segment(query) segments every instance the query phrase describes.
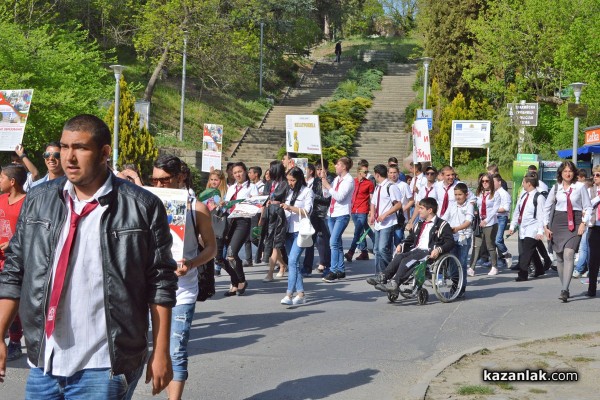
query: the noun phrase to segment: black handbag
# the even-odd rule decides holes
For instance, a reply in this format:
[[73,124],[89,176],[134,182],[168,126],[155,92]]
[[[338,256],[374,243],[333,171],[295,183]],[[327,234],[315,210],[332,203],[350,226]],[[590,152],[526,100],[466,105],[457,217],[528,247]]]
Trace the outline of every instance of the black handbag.
[[474,216],[472,223],[471,221],[471,226],[473,233],[474,236],[481,237],[482,235],[482,228],[480,224],[481,223],[481,219],[478,211]]
[[222,207],[217,207],[211,211],[211,217],[213,230],[217,239],[225,239],[228,232],[229,223],[228,218],[228,214]]

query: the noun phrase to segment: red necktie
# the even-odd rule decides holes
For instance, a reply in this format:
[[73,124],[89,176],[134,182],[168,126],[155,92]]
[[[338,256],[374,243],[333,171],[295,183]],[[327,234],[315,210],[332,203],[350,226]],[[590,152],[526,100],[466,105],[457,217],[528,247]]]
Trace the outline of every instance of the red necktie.
[[518,224],[520,227],[523,216],[524,210],[524,209],[528,200],[529,194],[529,192],[528,191],[523,202],[520,208],[520,210],[518,220]]
[[487,207],[486,200],[489,193],[484,192],[482,195],[481,212],[481,218],[482,220],[486,219],[487,213]]
[[96,200],[85,205],[80,216],[73,210],[73,201],[69,196],[71,212],[71,217],[68,235],[60,254],[57,266],[51,293],[45,328],[48,339],[53,333],[55,326],[56,315],[63,287],[69,261],[70,253],[72,249],[78,226],[80,219],[91,213],[99,204]]
[[361,180],[360,182],[357,178],[356,180],[356,184],[355,189],[353,194],[352,203],[352,207],[353,213],[357,206],[356,203],[356,198],[357,198],[360,187]]
[[432,221],[423,221],[421,224],[419,234],[417,240],[417,241],[414,248],[417,248],[424,230],[427,224],[431,222]]
[[[334,206],[336,202],[335,198],[332,197],[330,208],[329,211],[331,216],[332,212],[333,214]],[[341,177],[337,177],[338,181],[336,185],[335,189],[336,193],[341,183],[342,179]]]
[[237,185],[235,191],[235,192],[231,199],[232,201],[237,199],[237,196],[242,187],[242,185]]
[[383,186],[379,186],[378,189],[379,189],[378,192],[376,206],[375,215],[375,219],[376,221],[379,216],[379,212],[380,198],[382,187]]
[[573,190],[571,187],[567,193],[566,192],[567,211],[568,227],[569,231],[573,232],[575,229],[573,210],[572,204],[570,199],[570,195],[571,195]]
[[446,188],[444,188],[445,192],[440,215],[443,216],[445,213],[448,207],[449,203],[449,196],[448,192],[452,185],[450,185]]
[[424,198],[428,198],[430,193],[431,193],[432,190],[433,192],[434,186],[430,187],[432,188],[427,188],[426,186],[425,191],[426,192]]

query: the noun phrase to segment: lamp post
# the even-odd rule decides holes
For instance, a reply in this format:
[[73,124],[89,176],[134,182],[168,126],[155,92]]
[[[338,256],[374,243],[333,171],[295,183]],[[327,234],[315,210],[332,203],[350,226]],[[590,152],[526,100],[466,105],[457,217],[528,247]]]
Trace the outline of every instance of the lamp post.
[[185,93],[186,71],[187,45],[188,35],[187,30],[183,30],[184,38],[183,60],[182,71],[182,82],[181,97],[180,116],[179,139],[181,141],[183,141],[183,136],[184,114]]
[[[577,155],[578,145],[579,123],[579,117],[575,116],[574,121],[573,146],[573,151],[572,160],[577,168]],[[585,83],[577,82],[570,85],[572,87],[575,98],[575,104],[579,104],[579,102],[583,86],[585,86]]]
[[118,148],[119,140],[119,126],[120,92],[120,80],[122,72],[125,67],[117,64],[118,65],[112,65],[109,67],[113,70],[116,81],[115,92],[114,124],[113,141],[113,168],[116,172],[117,168],[118,158],[119,152]]
[[428,70],[429,66],[430,63],[433,59],[429,57],[423,57],[422,59],[425,70],[424,77],[424,82],[423,87],[424,85],[423,104],[423,110],[427,109],[426,108],[427,94],[428,74]]
[[259,81],[259,97],[263,98],[262,97],[263,79],[263,40],[264,28],[264,24],[262,21],[260,24],[260,60]]

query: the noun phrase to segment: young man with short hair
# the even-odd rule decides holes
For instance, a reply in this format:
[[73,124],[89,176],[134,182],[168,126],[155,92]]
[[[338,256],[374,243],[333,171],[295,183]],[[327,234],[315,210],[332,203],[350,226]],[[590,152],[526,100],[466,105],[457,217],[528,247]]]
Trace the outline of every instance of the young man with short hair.
[[60,144],[61,143],[54,141],[47,144],[45,151],[43,154],[44,161],[48,171],[44,177],[37,180],[32,183],[31,187],[34,187],[40,184],[59,177],[64,176],[64,172],[61,165],[60,160]]
[[408,213],[411,207],[414,203],[413,196],[409,185],[405,182],[399,179],[399,169],[397,165],[393,165],[388,168],[388,179],[397,186],[401,194],[402,212],[404,222],[401,224],[397,223],[394,233],[394,237],[393,241],[395,246],[401,243],[404,238],[405,223],[408,219]]

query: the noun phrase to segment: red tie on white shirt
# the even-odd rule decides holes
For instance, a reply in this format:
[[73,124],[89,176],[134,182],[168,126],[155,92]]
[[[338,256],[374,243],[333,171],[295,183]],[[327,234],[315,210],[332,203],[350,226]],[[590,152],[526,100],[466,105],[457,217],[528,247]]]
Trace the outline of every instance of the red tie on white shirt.
[[375,219],[376,221],[379,216],[379,212],[380,198],[382,187],[383,186],[379,186],[378,189],[379,189],[378,192],[376,205],[375,214]]
[[[330,211],[330,215],[333,214],[334,206],[336,202],[335,198],[332,197],[331,203],[329,211]],[[341,177],[337,177],[338,181],[336,185],[335,189],[336,193],[341,183],[342,179]]]
[[74,241],[77,231],[78,224],[82,218],[90,214],[99,204],[96,200],[86,204],[80,215],[74,211],[73,202],[69,195],[71,215],[69,230],[66,240],[61,251],[57,265],[51,292],[49,308],[48,309],[45,327],[46,335],[49,339],[54,330],[57,311],[68,267],[69,260]]
[[440,215],[443,216],[445,213],[448,207],[449,203],[449,196],[448,192],[452,185],[450,185],[446,188],[444,188],[445,192]]
[[423,221],[421,224],[419,234],[414,248],[417,248],[419,244],[421,237],[427,224],[428,224],[432,221]]
[[237,185],[235,191],[235,192],[231,199],[233,201],[237,199],[237,196],[243,185]]
[[430,193],[431,193],[432,190],[433,192],[434,186],[433,186],[430,188],[425,187],[425,193],[426,191],[424,198],[428,198]]
[[528,191],[523,202],[520,208],[520,211],[518,219],[518,224],[520,227],[523,216],[524,210],[529,196],[529,192]]
[[487,197],[490,193],[489,192],[485,192],[482,194],[481,213],[481,220],[485,220],[487,216],[487,205],[486,201]]
[[571,195],[573,190],[571,187],[567,193],[566,192],[567,212],[568,226],[568,230],[572,232],[575,230],[574,217],[572,204],[570,199],[570,195]]

